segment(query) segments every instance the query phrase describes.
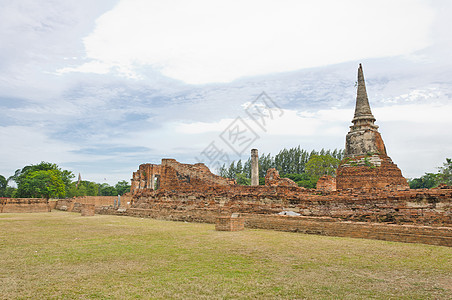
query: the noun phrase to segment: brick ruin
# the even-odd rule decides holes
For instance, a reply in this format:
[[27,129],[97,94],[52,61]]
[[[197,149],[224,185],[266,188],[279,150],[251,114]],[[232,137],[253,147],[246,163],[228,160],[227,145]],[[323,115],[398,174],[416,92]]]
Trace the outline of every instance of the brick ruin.
[[[317,184],[317,189],[308,189],[300,187],[290,179],[280,177],[276,169],[268,169],[265,178],[265,185],[258,185],[258,175],[257,149],[251,150],[252,186],[238,185],[235,181],[214,174],[203,164],[182,164],[173,159],[162,159],[161,164],[143,164],[133,173],[128,205],[120,208],[96,204],[95,213],[148,217],[168,220],[216,223],[219,230],[240,230],[242,225],[249,228],[260,228],[327,235],[378,239],[452,246],[452,216],[451,211],[452,187],[442,186],[436,189],[410,190],[400,170],[389,157],[369,106],[361,64],[358,70],[358,88],[355,113],[346,141],[346,154],[338,169],[336,178],[329,176],[322,177]],[[64,202],[75,212],[77,200]],[[238,214],[241,218],[231,218]]]
[[[288,178],[280,178],[278,171],[274,169],[267,170],[265,185],[255,186],[247,186],[237,185],[235,181],[223,178],[211,173],[204,164],[183,164],[171,159],[163,159],[161,164],[151,167],[147,164],[141,165],[138,171],[134,173],[133,185],[137,186],[153,176],[144,170],[159,170],[160,184],[152,189],[145,184],[142,189],[135,190],[130,208],[122,212],[98,209],[97,213],[105,213],[181,221],[216,223],[219,230],[235,230],[239,220],[231,219],[231,214],[239,214],[244,220],[244,227],[295,231],[328,235],[374,238],[397,241],[418,242],[440,245],[452,246],[452,217],[451,212],[452,188],[443,186],[435,189],[413,190],[395,190],[378,188],[334,190],[334,177],[326,176],[320,180],[318,189],[306,189],[298,186]],[[278,215],[282,212],[292,212],[296,215]]]
[[[408,185],[400,170],[387,154],[386,148],[377,126],[368,101],[362,66],[358,67],[358,85],[355,112],[349,132],[346,136],[345,157],[338,168],[336,177],[324,176],[317,182],[317,189],[307,189],[300,187],[290,179],[280,177],[276,169],[268,169],[265,178],[265,185],[258,185],[258,175],[257,149],[251,149],[252,167],[252,186],[239,186],[235,181],[212,174],[204,164],[182,164],[173,159],[162,159],[162,164],[143,164],[133,174],[131,191],[132,197],[131,207],[124,214],[176,220],[217,223],[220,227],[229,228],[231,220],[226,216],[239,213],[245,220],[245,226],[259,228],[271,228],[281,230],[290,230],[330,235],[363,237],[407,241],[417,241],[452,246],[452,222],[451,209],[452,189],[448,187],[428,190],[410,190]],[[282,216],[277,214],[288,211],[295,213],[295,216]],[[429,240],[423,234],[436,237]],[[376,227],[371,224],[381,225]]]
[[132,195],[138,195],[145,194],[151,191],[159,190],[172,191],[203,191],[218,187],[222,187],[236,185],[235,180],[228,179],[211,173],[207,166],[202,163],[193,164],[183,164],[178,162],[174,159],[162,159],[161,165],[153,164],[144,164],[140,165],[138,170],[134,172],[131,182],[131,191]]

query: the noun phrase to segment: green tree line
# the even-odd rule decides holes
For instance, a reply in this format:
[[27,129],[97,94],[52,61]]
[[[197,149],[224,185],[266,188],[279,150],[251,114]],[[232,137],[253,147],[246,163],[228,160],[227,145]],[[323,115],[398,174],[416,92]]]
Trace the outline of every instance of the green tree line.
[[[63,170],[56,164],[44,162],[34,165],[29,165],[15,171],[15,173],[7,179],[2,175],[0,175],[0,197],[27,198],[61,198],[79,196],[111,196],[122,195],[130,190],[130,186],[127,181],[123,180],[112,186],[106,183],[101,184],[88,181],[73,181],[74,177],[73,171]],[[9,185],[10,182],[16,182],[17,188]]]
[[[313,150],[309,151],[302,149],[299,146],[294,148],[284,149],[274,156],[270,154],[261,154],[259,158],[259,180],[260,184],[264,184],[264,180],[267,170],[271,168],[276,168],[279,172],[281,177],[292,179],[300,186],[308,188],[314,188],[319,178],[324,175],[335,175],[335,171],[343,157],[345,151],[336,149],[332,150],[321,149],[320,151]],[[219,170],[219,175],[227,178],[231,178],[236,180],[239,185],[249,185],[251,180],[251,157],[244,162],[240,161],[234,161],[228,166],[224,164]]]
[[446,158],[446,162],[444,162],[442,167],[438,167],[438,173],[426,173],[422,176],[418,178],[408,179],[409,185],[411,189],[432,188],[436,187],[440,184],[445,184],[452,187],[452,158]]

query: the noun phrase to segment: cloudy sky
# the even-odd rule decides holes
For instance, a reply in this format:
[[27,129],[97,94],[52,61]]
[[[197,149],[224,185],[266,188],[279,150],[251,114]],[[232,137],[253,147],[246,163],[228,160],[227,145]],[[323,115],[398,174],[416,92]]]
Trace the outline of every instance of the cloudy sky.
[[186,163],[204,162],[212,167],[225,160],[247,159],[251,148],[258,148],[261,153],[278,153],[280,149],[298,146],[308,150],[343,148],[353,112],[356,89],[355,85],[358,63],[363,64],[370,103],[390,156],[400,167],[405,177],[417,177],[436,170],[452,153],[452,18],[452,1],[361,1],[298,1],[243,1],[59,0],[0,0],[0,174],[8,177],[25,165],[48,161],[82,175],[82,179],[113,184],[120,180],[128,180],[141,163],[160,163],[161,158],[173,158]]

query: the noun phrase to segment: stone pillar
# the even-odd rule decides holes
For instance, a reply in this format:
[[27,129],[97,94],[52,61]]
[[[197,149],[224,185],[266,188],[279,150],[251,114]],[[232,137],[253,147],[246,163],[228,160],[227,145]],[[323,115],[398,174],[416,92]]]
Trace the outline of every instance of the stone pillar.
[[258,154],[258,150],[256,149],[252,149],[251,152],[251,186],[258,186],[259,184],[259,173]]
[[153,190],[155,190],[155,174],[153,173],[152,172],[150,184],[150,188]]

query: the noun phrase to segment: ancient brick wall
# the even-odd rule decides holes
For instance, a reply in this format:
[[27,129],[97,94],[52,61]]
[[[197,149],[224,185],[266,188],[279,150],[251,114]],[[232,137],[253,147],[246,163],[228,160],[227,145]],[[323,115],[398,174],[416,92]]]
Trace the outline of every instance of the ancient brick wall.
[[24,213],[45,212],[50,212],[51,210],[47,199],[37,198],[2,198],[0,201],[0,213]]
[[256,187],[244,186],[237,186],[233,188],[216,188],[199,192],[182,192],[156,191],[151,194],[139,196],[135,199],[132,208],[178,211],[190,211],[201,208],[204,212],[208,211],[230,213],[236,212],[241,213],[276,214],[282,211],[293,211],[306,216],[326,216],[348,221],[376,222],[398,224],[413,224],[437,226],[452,226],[452,189],[412,190],[395,192],[378,190],[370,191],[334,192],[320,194],[315,190],[307,190],[291,187],[278,187],[260,186]]
[[[77,197],[65,199],[60,199],[58,200],[55,208],[59,210],[67,211],[72,212],[81,212],[82,204],[92,204],[96,207],[109,206],[115,207],[114,206],[118,207],[118,196],[80,196],[82,197]],[[120,197],[120,208],[126,208],[130,207],[132,200],[132,195],[124,195]]]

